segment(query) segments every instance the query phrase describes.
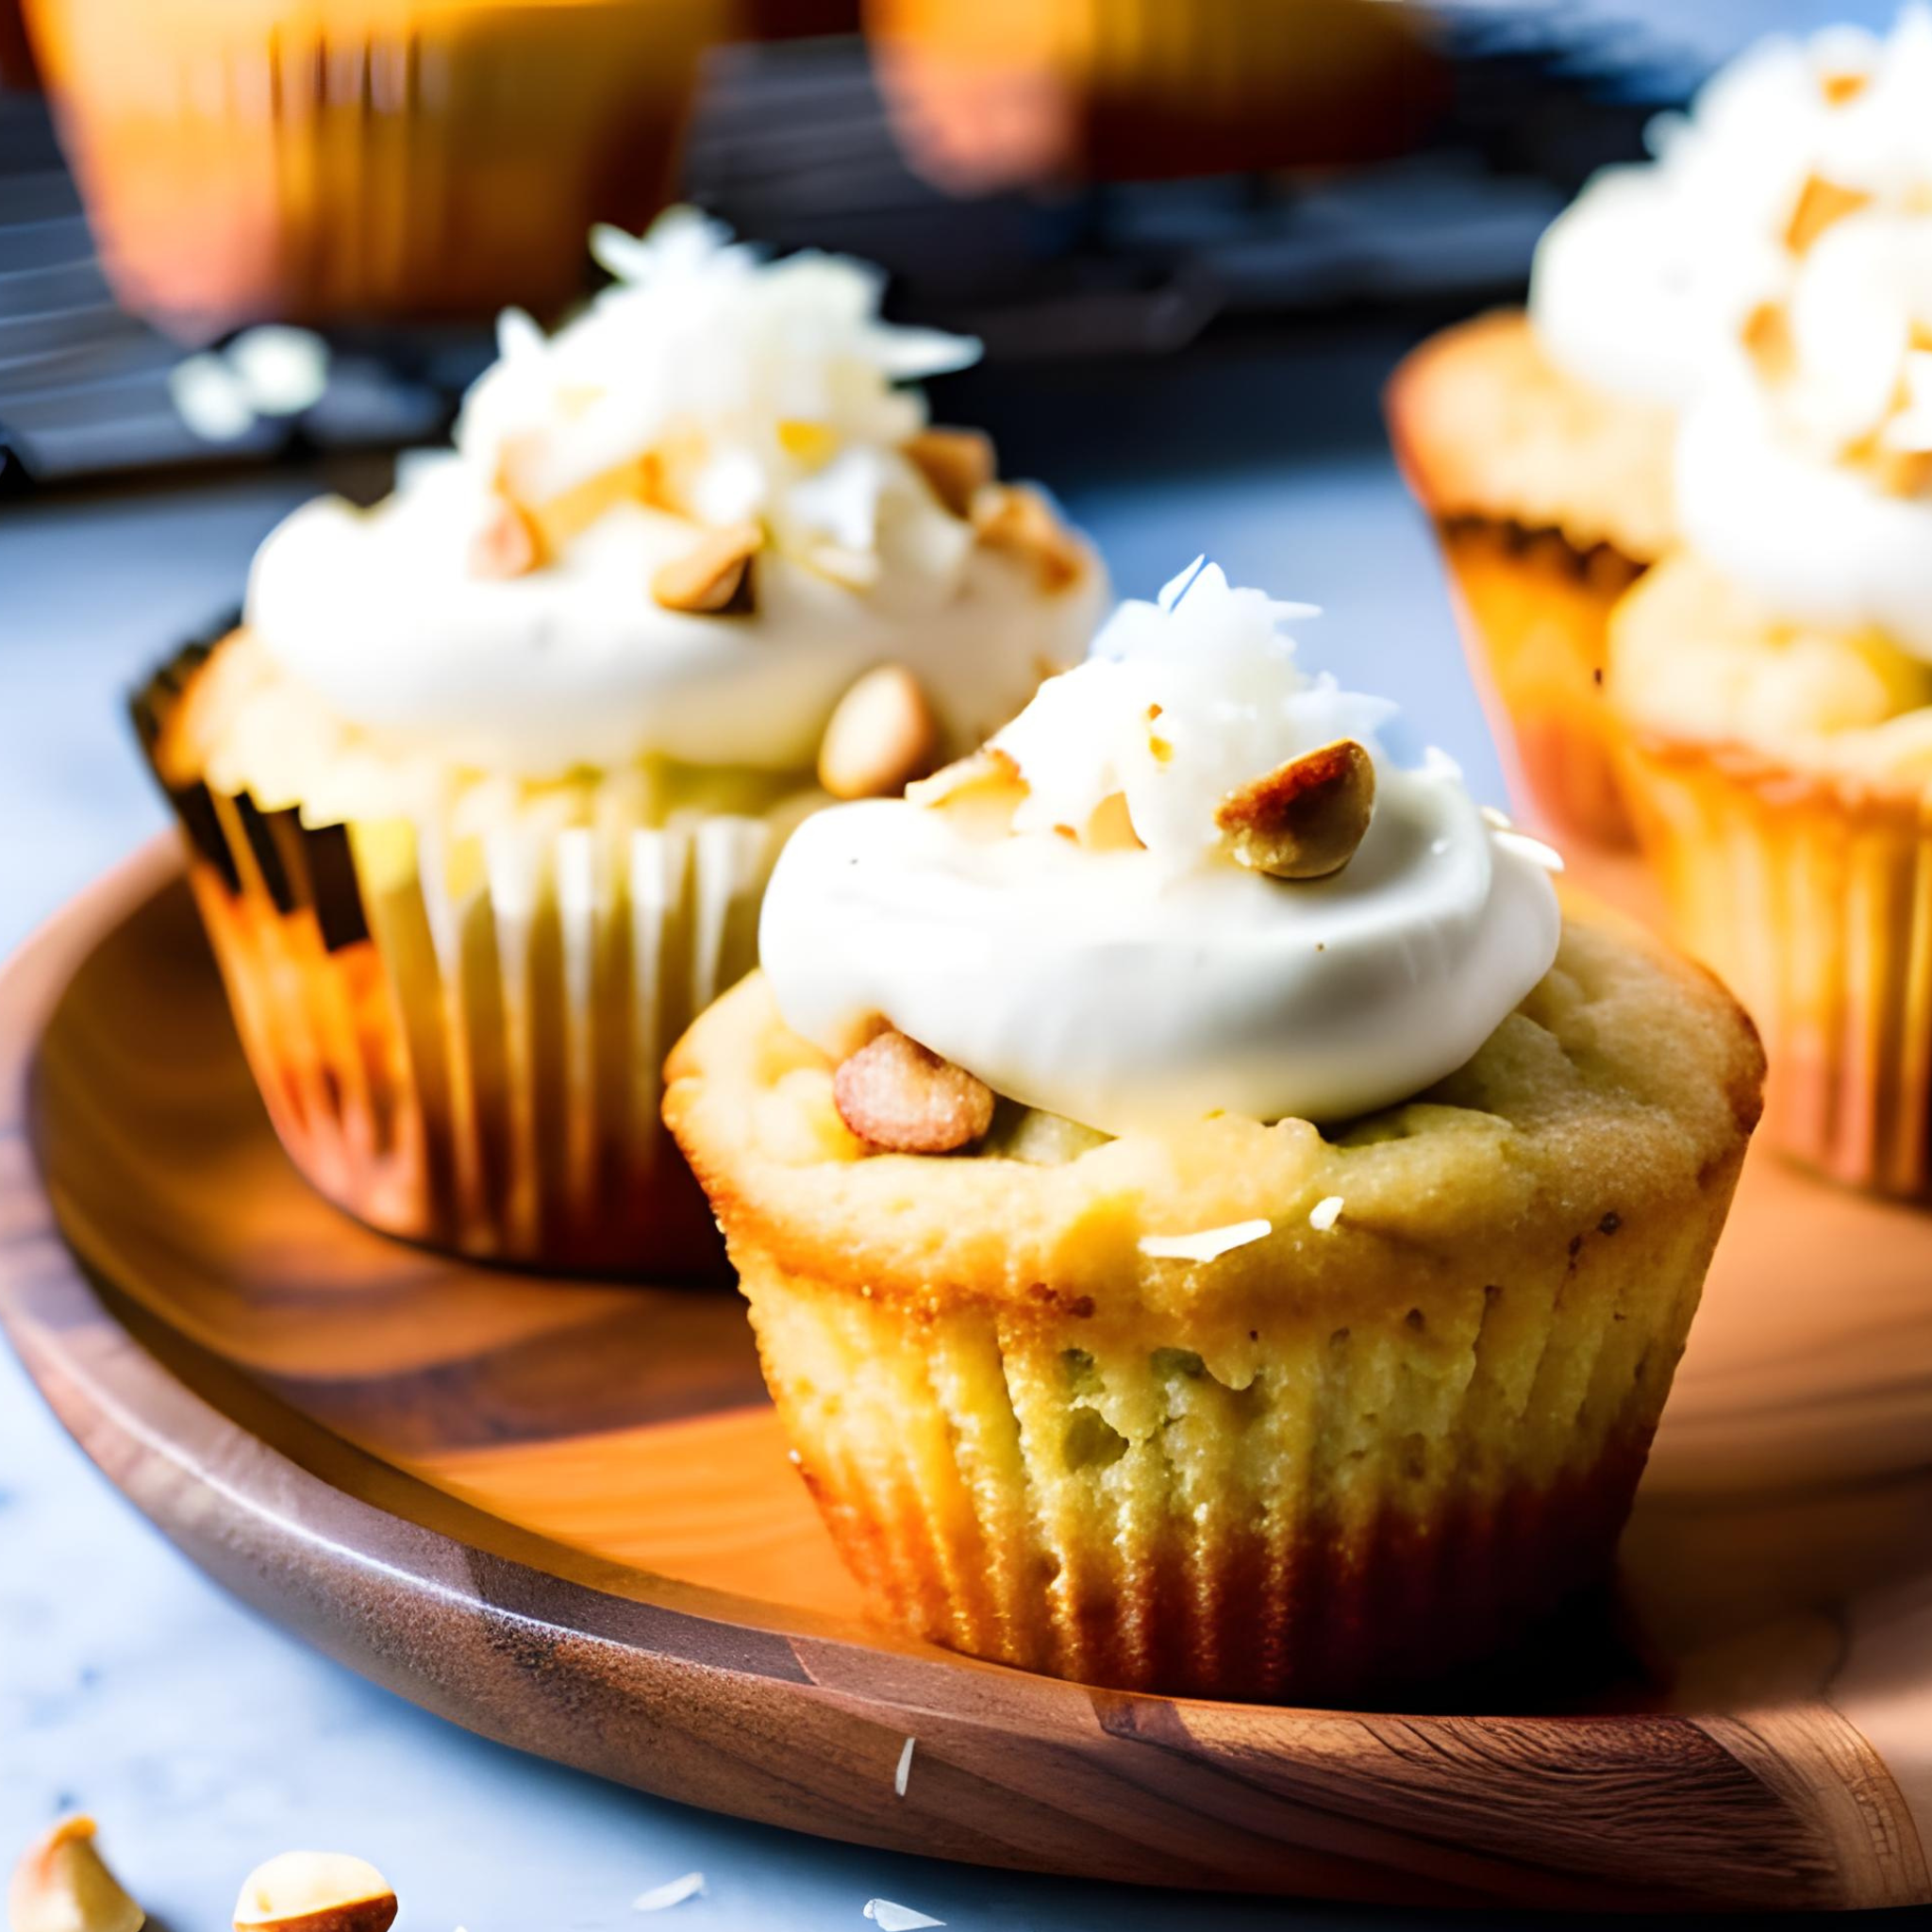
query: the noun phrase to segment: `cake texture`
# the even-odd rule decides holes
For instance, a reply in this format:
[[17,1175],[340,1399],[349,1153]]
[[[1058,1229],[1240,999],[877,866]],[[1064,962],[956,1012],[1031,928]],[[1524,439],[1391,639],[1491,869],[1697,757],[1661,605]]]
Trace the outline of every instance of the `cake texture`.
[[1611,1561],[1757,1114],[1763,1062],[1748,1021],[1708,975],[1581,904],[1562,915],[1542,848],[1481,814],[1446,759],[1398,768],[1374,739],[1390,708],[1300,672],[1279,625],[1298,609],[1228,589],[1209,566],[1115,617],[1084,666],[1053,681],[981,757],[892,800],[819,814],[781,858],[762,915],[762,969],[703,1015],[668,1062],[665,1115],[722,1222],[799,1469],[874,1607],[907,1630],[986,1658],[1129,1689],[1328,1703],[1374,1694],[1493,1651]]
[[[1122,1136],[1061,1160],[869,1155],[834,1110],[828,1057],[785,1029],[757,975],[703,1017],[670,1063],[666,1114],[722,1219],[795,1457],[843,1557],[887,1616],[917,1635],[1001,1662],[1125,1688],[1328,1703],[1430,1674],[1494,1649],[1608,1565],[1667,1394],[1756,1115],[1762,1058],[1736,1007],[1710,979],[1589,914],[1567,923],[1558,964],[1467,1067],[1411,1102],[1325,1133],[1307,1122],[1206,1121],[1183,1137]],[[1261,1221],[1271,1231],[1209,1259],[1151,1258],[1142,1241]]]
[[686,210],[641,239],[599,233],[613,287],[554,337],[512,312],[502,323],[502,356],[465,400],[454,450],[408,461],[392,496],[369,510],[326,498],[296,510],[258,552],[242,625],[164,666],[135,701],[142,745],[188,835],[191,877],[268,1111],[295,1163],[326,1196],[381,1230],[493,1261],[684,1276],[724,1271],[715,1225],[659,1119],[661,1060],[691,1017],[754,964],[759,895],[785,836],[816,806],[897,786],[1004,722],[1086,640],[1102,592],[1100,563],[1037,491],[1000,482],[986,438],[933,427],[905,378],[972,360],[976,344],[879,321],[879,278],[858,263],[808,254],[770,264]]
[[1924,813],[1932,774],[1932,668],[1878,636],[1778,622],[1707,565],[1687,553],[1651,574],[1617,611],[1612,629],[1612,697],[1628,723],[1622,748],[1623,787],[1678,940],[1724,976],[1762,1027],[1771,1056],[1764,1132],[1772,1144],[1839,1181],[1911,1198],[1932,1196],[1932,948],[1924,909],[1932,902],[1932,846]]

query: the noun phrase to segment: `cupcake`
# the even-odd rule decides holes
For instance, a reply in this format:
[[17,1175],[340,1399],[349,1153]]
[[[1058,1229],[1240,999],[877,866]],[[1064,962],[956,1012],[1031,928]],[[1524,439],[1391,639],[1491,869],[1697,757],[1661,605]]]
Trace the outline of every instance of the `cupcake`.
[[1851,206],[1907,206],[1932,192],[1925,103],[1932,98],[1932,12],[1911,7],[1883,42],[1852,28],[1761,43],[1707,83],[1689,115],[1653,124],[1651,163],[1603,170],[1542,238],[1533,264],[1528,310],[1494,312],[1431,338],[1398,369],[1388,398],[1392,438],[1412,488],[1438,525],[1474,670],[1526,797],[1558,828],[1612,844],[1629,837],[1613,774],[1615,725],[1602,696],[1607,617],[1617,597],[1673,544],[1677,529],[1672,447],[1677,416],[1721,359],[1724,344],[1760,302],[1782,296],[1820,236]]
[[202,338],[250,321],[480,315],[512,300],[553,310],[583,288],[578,238],[594,220],[641,224],[664,205],[705,49],[741,28],[741,9],[727,0],[569,0],[569,4],[502,5],[496,0],[24,0],[27,22],[108,275],[122,304],[182,334]]
[[164,669],[136,705],[149,756],[191,838],[192,878],[270,1115],[295,1162],[322,1191],[378,1228],[477,1257],[567,1267],[683,1270],[715,1254],[715,1230],[658,1121],[659,1062],[692,1016],[753,965],[758,896],[788,830],[827,795],[890,790],[1005,721],[1089,636],[1104,592],[1100,564],[1036,491],[998,483],[984,438],[933,427],[903,379],[969,362],[974,343],[880,322],[877,277],[856,262],[806,253],[769,265],[686,212],[639,241],[605,232],[593,243],[617,282],[577,320],[549,339],[514,312],[503,319],[501,358],[466,398],[452,452],[409,463],[393,496],[367,512],[334,498],[308,504],[271,534],[255,560],[241,628]]
[[1375,741],[1391,707],[1301,671],[1278,605],[1200,566],[1113,618],[1086,664],[1052,681],[989,747],[908,793],[819,815],[782,858],[763,912],[762,968],[702,1017],[670,1060],[665,1114],[722,1218],[793,1456],[841,1553],[881,1614],[912,1633],[989,1659],[1127,1689],[1338,1702],[1490,1652],[1608,1564],[1680,1353],[1757,1111],[1762,1061],[1749,1024],[1713,980],[1581,904],[1560,908],[1546,850],[1475,806],[1448,758],[1399,769]]
[[1682,941],[1727,976],[1764,1031],[1772,1061],[1767,1134],[1777,1145],[1839,1180],[1911,1197],[1932,1193],[1932,835],[1927,829],[1932,785],[1932,217],[1868,209],[1845,215],[1814,244],[1787,301],[1764,305],[1747,323],[1730,365],[1685,416],[1674,472],[1684,547],[1649,573],[1612,614],[1608,697],[1623,728],[1624,791]]

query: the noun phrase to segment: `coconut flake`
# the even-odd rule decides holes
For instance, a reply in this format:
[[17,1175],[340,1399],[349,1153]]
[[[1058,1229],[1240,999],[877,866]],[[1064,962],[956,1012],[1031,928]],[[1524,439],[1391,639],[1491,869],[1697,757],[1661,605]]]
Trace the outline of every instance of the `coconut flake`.
[[1264,1219],[1253,1219],[1221,1226],[1174,1235],[1151,1235],[1142,1237],[1138,1243],[1141,1253],[1152,1258],[1172,1258],[1207,1263],[1234,1249],[1263,1238],[1272,1232],[1272,1224]]
[[908,1907],[879,1898],[867,1900],[863,1909],[863,1916],[876,1924],[882,1932],[921,1932],[921,1928],[942,1926],[947,1923]]
[[640,1912],[655,1912],[670,1908],[704,1893],[706,1888],[704,1874],[693,1871],[648,1890],[632,1901],[633,1909]]
[[1344,1205],[1343,1198],[1338,1195],[1330,1195],[1321,1200],[1310,1211],[1308,1217],[1309,1225],[1319,1231],[1327,1231],[1333,1227],[1341,1215]]
[[916,1740],[908,1736],[905,1740],[897,1763],[894,1777],[895,1794],[901,1798],[906,1797]]

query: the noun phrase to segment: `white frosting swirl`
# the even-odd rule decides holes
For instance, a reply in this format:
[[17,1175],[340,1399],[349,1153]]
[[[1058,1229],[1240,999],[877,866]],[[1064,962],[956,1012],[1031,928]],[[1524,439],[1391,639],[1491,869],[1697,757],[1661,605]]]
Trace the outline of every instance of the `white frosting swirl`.
[[[955,740],[971,743],[1025,702],[1043,671],[1077,656],[1103,607],[1104,575],[1090,552],[1072,584],[1049,590],[1024,560],[976,543],[972,525],[944,506],[899,447],[926,422],[923,398],[898,382],[970,363],[977,343],[879,320],[880,275],[861,263],[808,252],[770,264],[690,210],[675,211],[641,241],[600,229],[592,246],[618,280],[554,337],[513,311],[502,319],[499,359],[465,399],[453,454],[409,464],[389,501],[365,513],[336,498],[306,505],[273,533],[256,557],[246,619],[273,658],[343,719],[452,763],[533,778],[642,756],[790,770],[808,765],[830,709],[856,675],[890,658],[916,672]],[[717,618],[661,608],[649,592],[655,572],[694,549],[708,528],[752,519],[763,526],[755,613]],[[477,577],[469,558],[502,492],[536,512],[591,492],[541,567],[509,578]],[[642,458],[653,464],[652,492],[598,490]]]
[[1764,311],[1765,335],[1755,356],[1740,349],[1683,422],[1678,447],[1676,485],[1682,528],[1691,546],[1776,619],[1848,631],[1874,626],[1915,654],[1932,660],[1932,215],[1905,216],[1874,209],[1844,216],[1810,250],[1787,305]]
[[[1492,824],[1440,754],[1417,771],[1389,765],[1373,735],[1393,708],[1302,672],[1279,622],[1293,611],[1198,565],[1167,586],[1158,605],[1124,604],[1082,666],[1050,682],[995,744],[1016,762],[1028,789],[1008,826],[991,828],[952,807],[886,800],[820,813],[794,837],[773,878],[760,929],[763,964],[787,1024],[834,1052],[874,1014],[1017,1101],[1108,1131],[1158,1130],[1223,1110],[1259,1118],[1343,1119],[1413,1095],[1467,1060],[1553,963],[1560,922],[1545,850]],[[1231,789],[1344,734],[1363,741],[1376,759],[1377,801],[1367,835],[1346,869],[1324,880],[1289,883],[1240,866],[1217,841],[1213,812]],[[1069,838],[1118,793],[1141,843]]]
[[1912,4],[1883,41],[1852,27],[1832,28],[1804,42],[1779,36],[1758,43],[1706,83],[1688,116],[1660,117],[1651,129],[1652,163],[1603,169],[1542,237],[1533,264],[1529,313],[1545,352],[1569,374],[1614,393],[1679,406],[1698,391],[1729,338],[1757,303],[1784,293],[1798,261],[1787,240],[1807,182],[1816,177],[1894,208],[1922,203],[1932,188],[1932,10]]

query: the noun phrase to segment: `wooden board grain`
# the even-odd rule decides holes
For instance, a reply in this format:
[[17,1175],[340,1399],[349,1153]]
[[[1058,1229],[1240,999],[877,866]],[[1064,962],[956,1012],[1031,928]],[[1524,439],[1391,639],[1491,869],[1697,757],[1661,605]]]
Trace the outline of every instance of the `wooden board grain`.
[[[467,1267],[368,1235],[309,1194],[280,1156],[256,1101],[169,846],[157,844],[76,904],[25,950],[0,987],[0,1315],[50,1403],[102,1468],[172,1537],[244,1598],[375,1679],[486,1735],[686,1801],[840,1839],[990,1863],[1128,1879],[1411,1903],[1598,1907],[1863,1906],[1932,1899],[1932,1220],[1829,1191],[1754,1158],[1630,1528],[1619,1585],[1524,1651],[1404,1712],[1286,1709],[1124,1696],[953,1658],[869,1626],[785,1458],[735,1295],[548,1280]],[[892,1780],[906,1737],[918,1740],[907,1794]]]

